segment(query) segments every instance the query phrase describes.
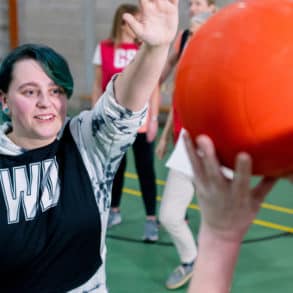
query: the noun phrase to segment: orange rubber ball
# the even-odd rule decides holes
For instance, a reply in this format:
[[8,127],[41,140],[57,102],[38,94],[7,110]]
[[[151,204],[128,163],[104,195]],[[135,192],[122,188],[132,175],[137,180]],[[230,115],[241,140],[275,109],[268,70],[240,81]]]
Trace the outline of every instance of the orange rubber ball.
[[244,0],[238,1],[223,8],[208,20],[190,40],[179,63],[175,80],[174,102],[184,126],[190,133],[192,137],[202,134],[206,134],[213,140],[220,162],[225,166],[233,168],[236,154],[241,151],[249,152],[253,159],[253,173],[258,175],[279,176],[293,172],[293,0]]

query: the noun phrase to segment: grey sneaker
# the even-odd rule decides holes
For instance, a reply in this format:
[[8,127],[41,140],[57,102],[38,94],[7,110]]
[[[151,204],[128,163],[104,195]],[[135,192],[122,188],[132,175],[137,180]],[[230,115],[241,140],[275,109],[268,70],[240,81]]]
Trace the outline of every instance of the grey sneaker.
[[122,218],[120,212],[121,211],[116,211],[110,210],[107,226],[109,228],[119,224],[122,222]]
[[155,220],[146,220],[144,228],[144,233],[143,240],[146,242],[152,243],[157,241],[159,237],[158,235],[159,231],[157,221]]
[[186,266],[180,265],[171,273],[166,282],[166,284],[165,284],[168,289],[176,289],[185,285],[191,278],[193,269],[193,265],[190,265]]

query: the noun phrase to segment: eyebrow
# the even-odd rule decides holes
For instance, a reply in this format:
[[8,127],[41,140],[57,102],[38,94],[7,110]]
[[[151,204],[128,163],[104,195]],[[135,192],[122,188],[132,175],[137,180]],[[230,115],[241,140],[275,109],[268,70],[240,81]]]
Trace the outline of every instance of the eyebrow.
[[[26,83],[25,83],[19,86],[18,89],[20,90],[27,86],[38,87],[38,84],[34,82],[28,82]],[[55,86],[57,85],[53,82],[49,83],[49,86]]]
[[18,89],[21,89],[27,86],[30,86],[37,87],[37,84],[33,82],[30,82],[20,85]]

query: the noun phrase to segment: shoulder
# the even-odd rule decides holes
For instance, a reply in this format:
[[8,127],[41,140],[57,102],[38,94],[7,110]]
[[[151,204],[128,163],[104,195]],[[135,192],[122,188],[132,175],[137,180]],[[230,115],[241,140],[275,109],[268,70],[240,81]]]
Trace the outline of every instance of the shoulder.
[[120,43],[117,47],[117,48],[121,48],[127,50],[138,50],[140,46],[138,43]]
[[112,47],[114,46],[114,42],[110,39],[105,39],[101,41],[100,40],[99,46],[104,47]]

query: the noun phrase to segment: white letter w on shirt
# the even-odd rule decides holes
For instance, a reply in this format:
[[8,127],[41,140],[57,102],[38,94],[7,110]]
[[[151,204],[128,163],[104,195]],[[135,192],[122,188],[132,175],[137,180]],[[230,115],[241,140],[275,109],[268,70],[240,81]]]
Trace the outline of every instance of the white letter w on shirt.
[[55,158],[40,162],[32,163],[27,166],[20,166],[12,168],[12,177],[8,169],[0,169],[0,179],[3,196],[7,210],[7,219],[9,224],[18,223],[20,215],[20,209],[22,206],[25,219],[28,221],[34,219],[37,213],[37,209],[39,208],[38,199],[40,195],[40,206],[43,212],[52,207],[57,205],[60,194],[60,183],[58,179],[58,165]]

